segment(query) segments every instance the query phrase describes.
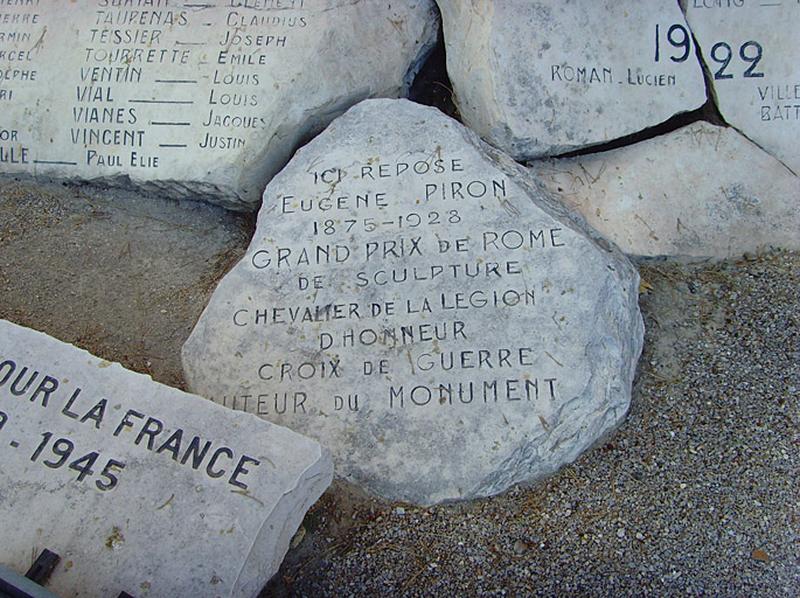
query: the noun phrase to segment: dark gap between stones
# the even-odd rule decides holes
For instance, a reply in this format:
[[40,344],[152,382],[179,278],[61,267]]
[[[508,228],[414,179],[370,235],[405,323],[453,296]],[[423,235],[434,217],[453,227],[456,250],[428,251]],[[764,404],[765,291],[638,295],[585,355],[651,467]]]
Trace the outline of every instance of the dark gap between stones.
[[[435,107],[449,116],[461,122],[461,118],[454,101],[454,94],[450,80],[447,73],[445,48],[442,25],[440,21],[436,42],[433,48],[425,59],[408,92],[408,99],[419,104]],[[293,150],[290,159],[295,155],[298,150],[306,145],[324,131],[327,126],[321,122],[308,122],[308,128]],[[339,116],[347,110],[341,109]]]
[[548,157],[549,158],[570,158],[613,150],[632,145],[663,135],[673,132],[683,127],[699,121],[705,121],[714,125],[727,127],[713,101],[707,96],[706,103],[698,109],[677,114],[665,121],[632,134],[621,137],[605,143],[595,145]]
[[416,76],[409,92],[409,99],[417,103],[437,108],[445,114],[461,122],[461,118],[457,107],[454,101],[454,91],[446,69],[446,54],[442,27],[440,23],[436,44]]
[[718,108],[716,94],[711,71],[708,67],[704,59],[698,42],[695,35],[690,26],[687,19],[686,24],[687,28],[691,35],[696,57],[703,73],[707,99],[706,104],[702,107],[706,112],[703,119],[713,124],[724,126],[728,126]]

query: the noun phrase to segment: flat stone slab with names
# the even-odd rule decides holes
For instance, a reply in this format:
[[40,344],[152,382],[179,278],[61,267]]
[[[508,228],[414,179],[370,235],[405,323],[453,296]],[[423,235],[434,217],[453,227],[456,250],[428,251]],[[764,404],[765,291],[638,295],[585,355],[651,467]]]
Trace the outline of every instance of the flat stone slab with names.
[[176,0],[17,0],[0,3],[0,173],[29,173],[136,185],[174,197],[206,200],[239,210],[255,209],[268,179],[283,166],[297,145],[350,106],[367,97],[396,97],[404,93],[436,37],[438,21],[433,0],[398,0],[390,3],[341,0],[215,0],[207,3]]
[[301,150],[266,189],[256,234],[245,258],[224,278],[182,352],[187,382],[194,391],[234,409],[251,412],[316,438],[333,452],[338,474],[381,496],[420,504],[493,495],[518,482],[536,480],[572,460],[622,421],[630,402],[630,388],[644,333],[638,307],[638,273],[621,253],[598,241],[556,201],[537,189],[524,169],[437,110],[401,100],[370,100],[357,105]]
[[0,319],[0,563],[24,574],[40,550],[49,549],[61,558],[45,587],[63,598],[117,596],[123,591],[134,596],[256,596],[278,569],[292,537],[308,509],[329,485],[333,475],[330,455],[315,442],[286,429],[165,386],[33,330]]

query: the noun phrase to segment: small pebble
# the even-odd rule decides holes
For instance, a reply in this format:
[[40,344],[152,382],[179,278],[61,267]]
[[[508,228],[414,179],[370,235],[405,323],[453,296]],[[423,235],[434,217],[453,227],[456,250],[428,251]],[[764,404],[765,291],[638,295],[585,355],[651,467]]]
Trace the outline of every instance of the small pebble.
[[521,540],[517,540],[514,544],[513,549],[516,554],[520,555],[528,551],[529,547],[528,544]]

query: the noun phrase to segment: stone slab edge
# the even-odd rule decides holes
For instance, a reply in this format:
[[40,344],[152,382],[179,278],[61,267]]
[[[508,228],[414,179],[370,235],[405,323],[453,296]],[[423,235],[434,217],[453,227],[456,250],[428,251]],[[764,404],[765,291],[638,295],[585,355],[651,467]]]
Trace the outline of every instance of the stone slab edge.
[[[231,586],[230,596],[256,596],[267,582],[278,570],[294,533],[299,527],[306,512],[328,488],[333,478],[333,466],[330,453],[316,442],[288,429],[266,421],[254,415],[241,412],[235,412],[203,398],[162,384],[153,380],[151,376],[132,371],[115,362],[109,362],[71,344],[66,343],[37,330],[23,327],[9,321],[0,319],[0,330],[10,328],[12,333],[28,335],[55,350],[68,352],[71,359],[85,358],[87,368],[98,368],[106,378],[113,373],[119,373],[134,380],[145,379],[147,383],[166,389],[175,396],[172,400],[186,403],[180,407],[188,407],[197,401],[202,401],[204,410],[210,415],[223,414],[230,418],[234,412],[236,418],[250,421],[261,427],[279,429],[284,436],[293,436],[311,446],[316,445],[319,457],[312,465],[301,472],[277,502],[269,513],[265,513],[262,524],[248,552],[235,582]],[[294,501],[288,498],[297,491],[306,498],[300,505],[300,509],[293,508]],[[268,521],[277,519],[285,523],[278,529],[267,525]],[[277,537],[273,544],[262,540],[270,534]],[[250,580],[247,584],[241,581],[243,577]],[[270,552],[275,557],[268,562]]]

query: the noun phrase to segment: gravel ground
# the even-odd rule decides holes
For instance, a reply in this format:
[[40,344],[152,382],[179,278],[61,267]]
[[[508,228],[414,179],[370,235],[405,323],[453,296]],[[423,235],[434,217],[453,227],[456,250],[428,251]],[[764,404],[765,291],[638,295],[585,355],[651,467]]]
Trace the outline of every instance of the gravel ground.
[[86,186],[77,187],[0,177],[0,317],[50,334],[173,386],[184,386],[179,352],[218,281],[245,251],[254,226],[252,219],[198,203],[165,201],[116,190],[104,190]]
[[[425,509],[375,500],[338,481],[309,513],[282,568],[262,596],[334,596],[390,594],[414,596],[558,594],[800,596],[799,408],[800,382],[800,254],[775,252],[736,262],[686,264],[652,261],[640,265],[644,282],[641,302],[648,331],[628,419],[611,439],[539,486],[512,490],[492,499]],[[250,220],[199,204],[168,202],[112,191],[2,179],[0,183],[0,317],[47,332],[169,384],[182,386],[178,352],[217,281],[245,249],[253,225]]]
[[609,441],[536,488],[517,488],[501,496],[471,503],[425,509],[375,502],[340,487],[329,493],[306,520],[307,533],[264,595],[355,596],[385,594],[415,596],[485,595],[661,595],[800,596],[799,428],[800,366],[800,254],[774,253],[743,261],[700,265],[650,263],[641,267],[646,293],[640,298],[648,331],[628,420]]

